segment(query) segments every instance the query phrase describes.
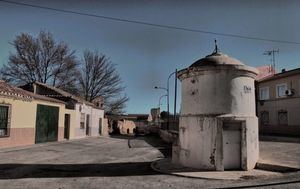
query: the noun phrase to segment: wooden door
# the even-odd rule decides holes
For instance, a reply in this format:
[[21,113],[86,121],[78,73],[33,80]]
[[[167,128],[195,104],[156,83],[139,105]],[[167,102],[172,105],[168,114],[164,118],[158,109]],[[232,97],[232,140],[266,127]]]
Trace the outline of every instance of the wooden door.
[[69,139],[70,125],[70,114],[65,114],[64,129],[64,137],[65,139]]
[[241,169],[241,122],[230,122],[228,123],[224,123],[223,132],[223,161],[224,169],[227,170],[236,170]]
[[36,126],[35,143],[40,143],[44,142],[57,141],[58,135],[58,125],[59,113],[59,109],[58,107],[42,105],[38,104],[37,107],[36,122]]
[[87,136],[90,135],[90,116],[88,113],[86,116],[86,134]]
[[99,135],[102,135],[102,118],[99,118]]

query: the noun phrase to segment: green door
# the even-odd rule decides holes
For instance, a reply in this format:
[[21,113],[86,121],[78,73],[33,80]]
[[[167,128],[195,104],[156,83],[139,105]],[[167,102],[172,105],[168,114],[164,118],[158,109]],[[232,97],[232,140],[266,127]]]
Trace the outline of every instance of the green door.
[[58,123],[59,113],[59,109],[58,107],[42,105],[38,104],[37,107],[36,127],[35,142],[38,143],[54,141],[57,141],[58,135]]

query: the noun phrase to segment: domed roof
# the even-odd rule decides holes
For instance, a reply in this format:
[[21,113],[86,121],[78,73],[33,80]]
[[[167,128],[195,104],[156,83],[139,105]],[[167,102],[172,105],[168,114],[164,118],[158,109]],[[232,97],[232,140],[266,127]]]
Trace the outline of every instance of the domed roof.
[[[258,73],[258,70],[252,67],[248,66],[244,64],[238,60],[220,52],[218,48],[215,39],[215,48],[213,53],[205,57],[198,60],[191,65],[187,68],[178,71],[177,76],[180,80],[194,76],[209,70],[211,71],[216,70],[220,71],[221,70],[231,70],[240,75],[246,75],[244,76],[255,78]],[[212,74],[215,72],[207,72],[207,74]]]
[[216,49],[212,54],[208,55],[204,58],[202,58],[193,63],[190,67],[190,68],[193,67],[212,66],[225,65],[244,65],[244,64],[240,62],[240,61],[218,51],[220,50]]

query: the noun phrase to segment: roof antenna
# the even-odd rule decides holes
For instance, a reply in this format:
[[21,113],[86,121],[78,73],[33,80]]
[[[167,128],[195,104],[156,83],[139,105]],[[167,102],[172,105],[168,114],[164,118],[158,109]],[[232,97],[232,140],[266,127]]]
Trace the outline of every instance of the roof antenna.
[[215,38],[214,42],[215,44],[215,48],[213,54],[219,53],[219,50],[217,44],[217,40]]
[[273,50],[268,50],[263,53],[263,55],[271,56],[271,60],[272,64],[271,67],[272,67],[271,69],[273,74],[277,73],[276,72],[275,57],[275,53],[279,53],[279,49],[275,50],[276,49],[271,49]]

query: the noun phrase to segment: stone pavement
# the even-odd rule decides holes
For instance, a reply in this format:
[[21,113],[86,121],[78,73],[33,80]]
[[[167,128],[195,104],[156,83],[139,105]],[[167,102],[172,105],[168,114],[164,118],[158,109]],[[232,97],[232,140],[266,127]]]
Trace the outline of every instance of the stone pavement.
[[274,176],[281,176],[281,174],[280,173],[255,169],[250,171],[200,171],[196,169],[194,169],[183,167],[179,165],[175,165],[171,163],[171,159],[167,158],[169,159],[164,159],[158,160],[152,163],[151,165],[154,170],[167,174],[186,177],[192,178],[211,179],[232,180],[247,179],[264,178]]
[[265,141],[261,141],[260,144],[260,156],[259,163],[274,165],[293,168],[298,169],[300,169],[300,143],[294,142],[279,142]]
[[284,172],[294,172],[300,173],[300,143],[296,142],[280,142],[264,141],[260,141],[260,157],[257,168],[253,170],[247,171],[200,171],[196,169],[187,168],[179,165],[175,165],[171,163],[171,159],[169,158],[158,160],[152,163],[151,165],[154,170],[167,174],[193,178],[217,179],[230,180],[236,180],[248,178],[252,178],[253,179],[258,178],[279,177],[283,176]]
[[87,138],[79,140],[73,140],[61,142],[54,142],[24,147],[1,150],[0,155],[0,189],[25,188],[32,189],[36,188],[51,189],[63,189],[70,188],[74,189],[89,188],[102,188],[109,189],[130,188],[142,189],[147,188],[151,189],[164,188],[173,189],[192,188],[224,188],[245,187],[266,188],[300,188],[300,174],[295,172],[291,173],[286,173],[279,176],[262,177],[246,176],[238,180],[228,180],[205,179],[180,177],[172,175],[164,174],[152,170],[150,164],[154,161],[161,158],[170,157],[170,150],[168,146],[162,142],[159,138],[154,136],[136,137],[127,137],[113,136],[110,138],[101,137],[97,138]]

